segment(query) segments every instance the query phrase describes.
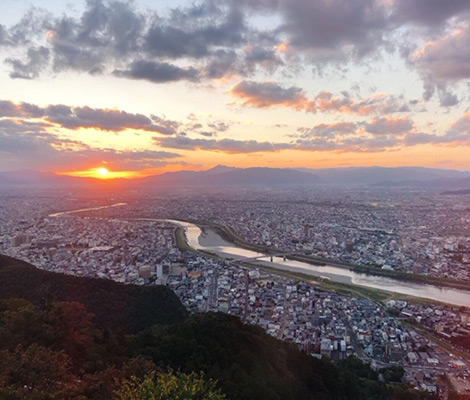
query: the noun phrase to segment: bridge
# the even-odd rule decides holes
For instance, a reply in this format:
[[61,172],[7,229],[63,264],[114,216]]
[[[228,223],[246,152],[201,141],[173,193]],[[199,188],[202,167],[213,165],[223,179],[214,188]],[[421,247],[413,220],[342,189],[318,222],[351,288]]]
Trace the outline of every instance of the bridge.
[[282,253],[266,254],[248,258],[244,258],[243,261],[253,261],[269,257],[271,262],[273,262],[273,258],[276,257],[283,257],[284,262],[288,256],[293,255],[303,255],[301,254],[296,252],[284,253],[286,252]]

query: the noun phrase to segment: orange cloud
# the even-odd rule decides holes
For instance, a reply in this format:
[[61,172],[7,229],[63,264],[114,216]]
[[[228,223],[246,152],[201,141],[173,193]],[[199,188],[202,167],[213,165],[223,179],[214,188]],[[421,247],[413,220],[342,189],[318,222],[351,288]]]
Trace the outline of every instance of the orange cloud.
[[302,111],[314,113],[318,111],[323,112],[354,114],[362,115],[391,113],[409,111],[408,105],[403,101],[393,96],[387,96],[383,94],[377,94],[365,99],[355,100],[346,95],[339,96],[335,96],[331,93],[326,91],[321,92],[312,99],[308,99],[305,93],[301,88],[293,86],[285,88],[274,82],[241,81],[231,89],[230,94],[242,100],[240,105],[258,108],[265,108],[284,107],[293,109],[297,111]]

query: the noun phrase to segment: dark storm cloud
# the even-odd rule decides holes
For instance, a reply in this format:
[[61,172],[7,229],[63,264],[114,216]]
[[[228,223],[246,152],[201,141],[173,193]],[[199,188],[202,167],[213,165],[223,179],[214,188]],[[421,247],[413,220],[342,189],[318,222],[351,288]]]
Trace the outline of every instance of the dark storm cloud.
[[197,69],[191,67],[186,69],[164,62],[157,62],[140,60],[132,62],[128,70],[116,70],[113,72],[116,76],[147,80],[156,83],[161,83],[185,80],[194,82],[199,80]]
[[154,138],[155,142],[162,147],[167,148],[171,148],[185,150],[201,150],[228,153],[230,154],[241,153],[268,152],[278,151],[284,149],[292,148],[293,145],[285,143],[260,142],[253,140],[246,140],[222,139],[218,140],[212,139],[192,139],[185,137],[178,136],[176,137]]

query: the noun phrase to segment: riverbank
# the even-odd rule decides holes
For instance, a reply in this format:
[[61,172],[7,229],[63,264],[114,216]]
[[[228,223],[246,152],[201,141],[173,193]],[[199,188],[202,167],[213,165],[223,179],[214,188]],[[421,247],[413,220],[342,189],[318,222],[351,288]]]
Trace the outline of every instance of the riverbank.
[[[374,275],[380,277],[384,277],[406,282],[413,282],[423,284],[427,284],[440,287],[445,287],[462,290],[470,290],[470,281],[460,281],[450,278],[443,278],[397,271],[383,270],[375,267],[349,264],[337,261],[306,255],[286,255],[286,259],[307,263],[316,266],[329,265],[369,275]],[[211,229],[225,240],[244,249],[269,254],[274,254],[282,256],[283,252],[271,247],[249,243],[239,236],[229,227],[215,223],[206,221],[188,221],[202,227],[205,226]]]
[[[404,300],[411,303],[422,304],[450,304],[435,300],[382,290],[369,288],[352,284],[336,282],[326,278],[313,276],[307,273],[285,270],[257,263],[240,260],[237,261],[242,265],[249,268],[262,270],[274,274],[291,278],[299,281],[310,282],[320,287],[325,290],[333,291],[358,297],[366,297],[383,305],[389,300]],[[190,251],[201,256],[210,257],[219,260],[224,260],[225,258],[211,252],[195,249],[188,244],[184,227],[177,227],[175,230],[175,240],[179,249],[183,251]]]

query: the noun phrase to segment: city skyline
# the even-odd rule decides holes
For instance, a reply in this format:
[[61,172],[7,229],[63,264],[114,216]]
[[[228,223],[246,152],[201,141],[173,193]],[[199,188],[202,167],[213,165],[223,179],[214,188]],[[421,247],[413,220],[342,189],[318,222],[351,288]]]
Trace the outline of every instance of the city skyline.
[[179,170],[204,170],[220,164],[243,168],[259,166],[323,168],[357,166],[416,166],[469,170],[470,124],[469,104],[470,50],[467,44],[470,37],[470,3],[456,0],[443,4],[438,1],[373,0],[287,1],[160,2],[157,8],[152,1],[92,1],[73,3],[5,0],[0,7],[0,34],[2,95],[0,99],[0,171],[31,169],[82,176],[131,178]]

